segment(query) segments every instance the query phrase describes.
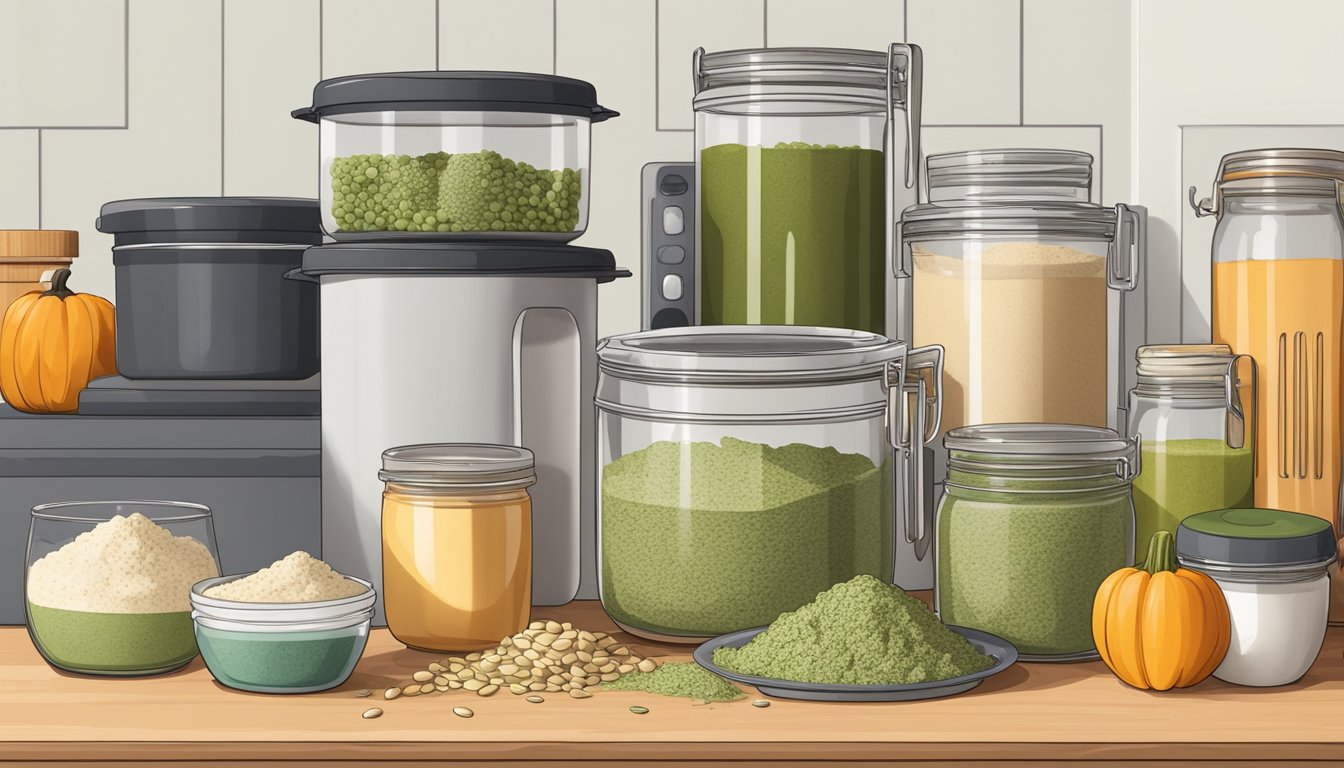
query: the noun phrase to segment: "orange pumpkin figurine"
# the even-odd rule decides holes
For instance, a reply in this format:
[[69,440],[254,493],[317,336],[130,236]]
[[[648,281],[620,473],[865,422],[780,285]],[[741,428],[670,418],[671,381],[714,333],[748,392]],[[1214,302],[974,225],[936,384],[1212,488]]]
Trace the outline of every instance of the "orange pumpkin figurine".
[[1230,615],[1220,587],[1206,574],[1176,566],[1173,536],[1165,529],[1153,535],[1144,567],[1123,567],[1104,580],[1095,596],[1092,625],[1094,639],[1101,659],[1123,681],[1136,688],[1160,690],[1192,686],[1208,677],[1221,664],[1230,644]]
[[79,394],[92,379],[116,373],[114,305],[101,297],[76,293],[67,287],[70,269],[59,269],[54,273],[50,290],[28,292],[14,301],[5,313],[0,329],[0,393],[11,407],[30,413],[70,413],[77,411]]

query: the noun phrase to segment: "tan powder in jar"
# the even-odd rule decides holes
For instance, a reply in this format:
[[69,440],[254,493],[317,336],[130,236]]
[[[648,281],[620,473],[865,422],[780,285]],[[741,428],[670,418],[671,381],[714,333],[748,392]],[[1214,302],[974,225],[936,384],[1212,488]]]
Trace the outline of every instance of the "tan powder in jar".
[[1107,290],[1105,257],[1061,245],[1034,243],[994,243],[976,253],[976,242],[952,242],[963,253],[943,256],[914,245],[914,345],[941,344],[945,347],[942,430],[975,424],[1013,422],[1043,422],[1107,426]]

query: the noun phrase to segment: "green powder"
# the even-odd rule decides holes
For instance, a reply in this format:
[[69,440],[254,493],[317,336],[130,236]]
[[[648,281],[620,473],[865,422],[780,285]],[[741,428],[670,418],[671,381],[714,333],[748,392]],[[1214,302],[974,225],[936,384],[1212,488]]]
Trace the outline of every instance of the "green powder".
[[[949,485],[989,481],[999,488],[1021,487],[1022,493],[949,487],[939,509],[937,527],[937,597],[939,614],[946,623],[983,630],[1012,642],[1022,654],[1039,657],[1065,657],[1087,655],[1095,650],[1091,629],[1091,609],[1096,590],[1107,575],[1131,563],[1133,514],[1127,487],[1088,490],[1097,480],[1031,480],[1023,478],[987,478],[949,471]],[[1070,493],[1051,493],[1047,490],[1074,490]]]
[[29,630],[39,650],[55,666],[71,671],[95,674],[152,674],[169,671],[187,664],[198,653],[189,611],[143,614],[83,612],[39,606],[28,602]]
[[696,699],[707,702],[728,701],[740,698],[746,695],[728,680],[692,662],[684,663],[666,663],[650,673],[637,672],[626,675],[613,682],[604,684],[603,689],[646,692],[660,695]]
[[802,682],[859,685],[908,684],[950,679],[986,669],[995,664],[993,658],[981,653],[962,636],[944,626],[924,604],[897,587],[865,574],[831,588],[806,606],[782,616],[741,648],[718,648],[712,657],[716,666],[743,674]]
[[370,154],[338,157],[332,161],[332,216],[341,232],[407,231],[412,232],[573,232],[578,225],[582,172],[570,169],[545,170],[487,151],[453,154],[438,152],[419,156]]
[[879,470],[866,456],[800,444],[775,447],[724,437],[722,444],[659,442],[620,458],[603,468],[601,488],[601,597],[607,613],[627,627],[667,635],[710,636],[766,624],[784,612],[798,608],[832,585],[863,573],[889,579],[892,571],[893,522],[890,473]]
[[885,159],[881,151],[856,147],[823,146],[794,142],[767,147],[726,144],[703,148],[698,169],[701,194],[701,311],[703,324],[777,324],[830,326],[885,333],[886,232]]
[[202,655],[212,675],[224,685],[243,690],[278,693],[318,691],[338,686],[349,677],[363,649],[365,638],[358,628],[290,633],[258,633],[230,631],[198,626],[197,633]]
[[1190,515],[1207,511],[1251,506],[1253,502],[1253,455],[1249,446],[1233,450],[1223,440],[1203,439],[1181,439],[1162,442],[1145,441],[1142,447],[1142,470],[1133,483],[1133,498],[1136,516],[1136,542],[1148,542],[1159,529],[1175,534],[1179,523]]

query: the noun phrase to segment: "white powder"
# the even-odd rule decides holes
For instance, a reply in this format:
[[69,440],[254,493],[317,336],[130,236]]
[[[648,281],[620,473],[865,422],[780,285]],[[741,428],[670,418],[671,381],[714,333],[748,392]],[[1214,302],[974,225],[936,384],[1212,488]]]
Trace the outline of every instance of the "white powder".
[[337,573],[328,565],[305,552],[298,551],[249,576],[212,587],[203,593],[206,597],[243,602],[278,603],[328,601],[357,595],[367,590],[364,586]]
[[32,604],[49,608],[100,613],[164,613],[190,610],[190,589],[196,582],[219,575],[216,562],[207,548],[195,538],[174,535],[139,512],[126,516],[114,516],[31,564],[27,579],[27,597]]

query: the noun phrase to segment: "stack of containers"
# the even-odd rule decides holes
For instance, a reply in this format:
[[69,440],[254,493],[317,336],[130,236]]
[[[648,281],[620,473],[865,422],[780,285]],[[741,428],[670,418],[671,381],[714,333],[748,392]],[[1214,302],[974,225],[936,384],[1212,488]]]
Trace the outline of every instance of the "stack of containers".
[[[514,601],[530,581],[532,603],[550,605],[596,594],[593,524],[593,411],[586,399],[595,388],[596,285],[627,275],[609,251],[570,245],[588,226],[590,127],[618,114],[598,104],[592,84],[564,77],[531,73],[434,71],[358,75],[325,80],[315,86],[312,105],[292,114],[319,125],[322,228],[333,242],[307,250],[301,276],[319,283],[324,306],[321,339],[325,379],[322,392],[323,554],[334,569],[371,581],[382,595],[387,571],[389,589],[418,591],[380,599],[374,621],[420,647],[456,651],[474,631],[441,623],[431,633],[390,609],[401,604],[440,616],[463,615],[452,606]],[[487,535],[504,524],[491,518],[494,502],[457,504],[464,493],[493,483],[479,457],[500,446],[525,446],[535,458],[530,580],[501,571],[528,554],[518,535]],[[382,537],[384,450],[391,456],[424,456],[415,483],[396,481],[397,505],[407,488],[423,488],[424,504],[397,533],[418,546],[388,548]],[[436,543],[473,553],[445,566]]]
[[1123,204],[1107,207],[1091,202],[1092,158],[1087,153],[1052,149],[979,150],[933,155],[927,159],[927,202],[906,209],[894,238],[898,251],[892,265],[898,277],[909,278],[911,311],[902,338],[943,344],[946,352],[943,410],[944,449],[935,460],[935,479],[945,487],[936,525],[937,601],[944,620],[1001,635],[1019,646],[1025,657],[1048,661],[1087,658],[1095,652],[1090,635],[1091,596],[1108,572],[1132,561],[1134,548],[1130,484],[1138,469],[1138,441],[1121,437],[1126,371],[1134,355],[1124,318],[1125,295],[1137,288],[1146,245],[1144,209]]

